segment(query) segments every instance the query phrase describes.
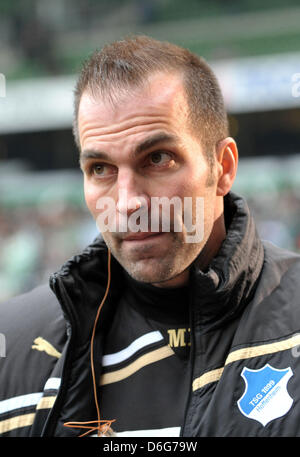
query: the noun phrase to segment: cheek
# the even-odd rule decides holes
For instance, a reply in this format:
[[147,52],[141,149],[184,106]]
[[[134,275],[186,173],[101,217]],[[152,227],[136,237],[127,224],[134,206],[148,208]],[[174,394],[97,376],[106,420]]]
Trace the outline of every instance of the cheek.
[[173,179],[169,179],[165,181],[162,187],[159,192],[160,196],[164,196],[170,198],[175,197],[173,196],[180,197],[182,200],[186,196],[193,196],[195,193],[195,189],[196,185],[195,181],[191,175],[186,173],[177,173]]
[[96,208],[98,199],[100,198],[99,192],[95,186],[92,186],[85,181],[84,184],[84,193],[86,205],[93,216],[96,217],[97,213],[97,209]]
[[201,197],[205,196],[206,191],[205,187],[205,183],[202,176],[198,177],[190,175],[186,177],[180,188],[178,188],[179,193],[178,194],[179,196],[184,197],[190,197],[194,198],[198,196],[202,196]]
[[206,189],[206,185],[208,173],[207,165],[205,161],[198,159],[200,160],[195,160],[194,163],[189,163],[185,170],[181,180],[181,185],[182,193],[186,196],[194,197],[197,196],[204,196]]

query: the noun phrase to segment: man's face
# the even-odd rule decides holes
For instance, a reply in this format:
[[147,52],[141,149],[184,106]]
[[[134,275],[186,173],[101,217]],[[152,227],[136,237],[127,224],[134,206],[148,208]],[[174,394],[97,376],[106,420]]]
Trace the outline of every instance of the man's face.
[[[216,217],[216,183],[207,186],[210,169],[199,139],[191,130],[188,115],[188,108],[185,93],[180,76],[160,73],[153,75],[142,87],[114,94],[117,102],[112,103],[107,99],[94,98],[86,91],[82,96],[79,108],[78,121],[81,150],[81,166],[84,173],[85,198],[88,207],[95,219],[99,216],[99,198],[108,197],[115,201],[114,220],[120,220],[124,215],[131,216],[143,201],[149,218],[149,229],[135,233],[129,229],[125,232],[117,231],[107,231],[102,234],[105,241],[114,256],[133,278],[160,286],[180,285],[186,281],[188,274],[188,268],[202,250],[211,236]],[[179,198],[184,203],[184,197],[189,197],[195,207],[196,197],[202,197],[204,202],[204,219],[196,223],[203,223],[204,233],[203,239],[194,243],[187,243],[187,233],[183,224],[183,231],[174,231],[174,217],[180,217],[183,221],[183,211],[178,215],[171,215],[171,230],[163,232],[160,224],[159,232],[151,232],[151,208],[153,197]],[[195,213],[191,217],[195,223]]]

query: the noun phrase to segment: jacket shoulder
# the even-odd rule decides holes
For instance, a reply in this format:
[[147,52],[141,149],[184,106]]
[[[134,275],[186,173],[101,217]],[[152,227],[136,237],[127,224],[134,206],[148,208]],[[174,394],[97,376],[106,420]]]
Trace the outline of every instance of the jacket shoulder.
[[264,242],[265,258],[261,278],[261,282],[264,289],[270,293],[273,289],[278,288],[283,291],[286,297],[289,295],[294,296],[295,299],[299,298],[300,284],[299,280],[300,270],[300,254],[280,248],[268,242]]
[[11,333],[18,334],[31,333],[31,329],[35,333],[49,327],[53,323],[65,320],[63,318],[61,309],[57,299],[51,290],[48,285],[42,285],[24,294],[12,298],[0,304],[0,330],[7,336]]
[[50,375],[61,354],[66,341],[66,324],[59,303],[47,284],[38,287],[27,293],[10,299],[0,305],[0,330],[3,344],[0,362],[1,366],[0,375],[0,400],[42,390],[45,382]]
[[264,261],[261,273],[258,279],[255,293],[251,302],[246,308],[243,314],[240,325],[242,331],[239,335],[241,341],[254,342],[262,342],[287,338],[295,334],[300,332],[300,255],[290,251],[282,249],[268,242],[263,242],[265,252]]
[[281,248],[275,245],[268,241],[263,241],[263,244],[265,252],[265,261],[270,262],[281,263],[289,265],[293,265],[300,268],[300,254],[286,249]]

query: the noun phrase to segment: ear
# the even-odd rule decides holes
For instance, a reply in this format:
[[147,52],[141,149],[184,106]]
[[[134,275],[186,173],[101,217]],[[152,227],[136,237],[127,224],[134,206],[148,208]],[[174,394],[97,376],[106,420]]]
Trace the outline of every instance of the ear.
[[217,155],[218,175],[217,196],[225,196],[230,190],[234,182],[237,170],[238,160],[238,151],[236,143],[230,136],[222,140],[217,144]]

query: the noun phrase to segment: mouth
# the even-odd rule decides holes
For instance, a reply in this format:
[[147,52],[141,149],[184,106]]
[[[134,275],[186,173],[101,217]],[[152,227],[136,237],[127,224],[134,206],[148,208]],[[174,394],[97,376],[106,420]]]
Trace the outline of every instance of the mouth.
[[132,243],[135,242],[146,242],[151,240],[157,239],[165,235],[165,233],[159,232],[139,232],[130,235],[126,237],[121,241],[126,242]]

